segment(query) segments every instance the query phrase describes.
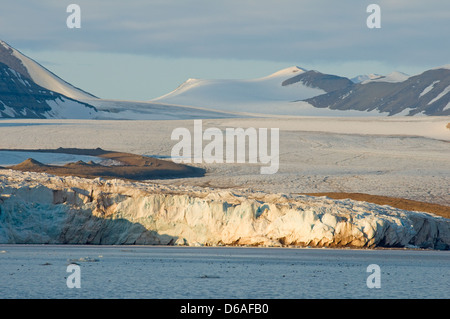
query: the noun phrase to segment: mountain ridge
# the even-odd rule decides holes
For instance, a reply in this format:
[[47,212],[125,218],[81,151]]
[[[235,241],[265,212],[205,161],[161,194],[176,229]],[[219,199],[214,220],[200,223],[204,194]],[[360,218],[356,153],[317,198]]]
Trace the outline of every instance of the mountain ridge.
[[181,84],[174,90],[153,100],[137,102],[129,101],[113,101],[99,98],[70,84],[0,39],[0,69],[1,73],[0,94],[0,117],[35,118],[95,118],[118,119],[150,119],[228,117],[250,115],[339,116],[370,116],[417,115],[446,116],[450,115],[450,64],[433,68],[416,75],[410,76],[399,71],[395,71],[387,75],[374,74],[349,78],[294,66],[287,67],[260,78],[250,79],[189,79]]
[[[218,109],[235,111],[244,109],[249,112],[288,115],[314,115],[320,114],[320,110],[326,110],[326,115],[333,115],[333,111],[340,112],[335,114],[345,116],[345,113],[356,112],[363,116],[368,114],[375,115],[416,115],[445,116],[450,115],[450,65],[443,65],[423,72],[417,75],[411,76],[399,71],[395,71],[386,75],[376,75],[362,76],[351,79],[345,77],[294,67],[283,69],[268,76],[251,80],[190,79],[182,83],[177,89],[163,96],[153,100],[184,105],[194,105]],[[274,87],[279,87],[272,101],[266,96],[274,92]],[[254,85],[265,81],[271,81],[270,87]]]

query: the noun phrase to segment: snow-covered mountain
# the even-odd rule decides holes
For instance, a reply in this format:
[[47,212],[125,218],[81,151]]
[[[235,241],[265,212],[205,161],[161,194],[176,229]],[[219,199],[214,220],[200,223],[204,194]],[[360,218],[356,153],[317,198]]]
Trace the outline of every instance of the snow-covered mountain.
[[159,120],[174,119],[223,118],[234,117],[232,113],[203,109],[196,107],[187,107],[171,105],[160,103],[132,101],[106,100],[98,98],[68,83],[30,58],[26,56],[3,41],[0,41],[0,118],[60,118],[83,119],[144,119]]
[[162,101],[175,104],[190,105],[194,105],[203,107],[235,103],[254,103],[272,101],[286,101],[286,99],[305,98],[311,97],[325,93],[325,91],[303,85],[299,85],[286,87],[282,87],[282,82],[295,76],[307,72],[303,69],[298,67],[289,67],[265,77],[256,79],[197,79],[189,79],[183,83],[173,91],[161,97],[154,99],[154,101]]
[[292,66],[281,70],[265,77],[254,79],[189,79],[183,83],[173,91],[151,101],[180,105],[191,106],[195,106],[224,111],[275,114],[290,114],[292,110],[295,112],[295,107],[287,105],[292,101],[305,99],[326,93],[327,91],[317,86],[302,83],[302,81],[293,81],[287,84],[287,81],[303,74],[309,74],[306,70],[296,66]]
[[0,62],[0,118],[64,118],[87,119],[95,117],[97,110],[93,106],[73,99],[56,92],[49,90],[38,85],[30,79],[15,70]]
[[39,64],[10,46],[5,41],[0,41],[0,118],[59,118],[88,119],[95,118],[98,114],[97,109],[88,103],[79,101],[80,98],[85,98],[96,99],[93,95],[74,87],[49,71]]
[[38,85],[48,90],[59,93],[73,99],[95,99],[95,96],[87,92],[75,87],[62,79],[35,61],[21,53],[21,52],[12,47],[5,42],[0,40],[0,61],[12,69],[21,74],[23,78],[33,81]]

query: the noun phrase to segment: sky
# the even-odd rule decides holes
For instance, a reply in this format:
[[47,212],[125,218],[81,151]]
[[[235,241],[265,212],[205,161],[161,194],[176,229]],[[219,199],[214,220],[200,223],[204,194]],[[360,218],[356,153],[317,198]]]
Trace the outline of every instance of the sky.
[[[418,74],[430,68],[450,63],[450,1],[442,0],[341,0],[130,0],[126,1],[72,0],[17,0],[2,2],[0,14],[0,38],[74,85],[102,98],[132,100],[149,100],[168,93],[189,78],[215,79],[232,78],[240,79],[262,77],[294,65],[307,69],[349,77],[368,73],[387,74],[393,71],[400,71],[411,75]],[[66,22],[71,13],[66,12],[67,6],[72,3],[79,4],[81,28],[68,28]],[[367,12],[368,4],[379,4],[381,28],[368,28],[367,19],[373,12]]]

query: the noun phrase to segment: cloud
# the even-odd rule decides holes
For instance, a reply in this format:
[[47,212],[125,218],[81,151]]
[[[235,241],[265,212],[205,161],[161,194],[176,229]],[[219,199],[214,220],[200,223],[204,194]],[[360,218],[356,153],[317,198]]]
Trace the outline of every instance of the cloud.
[[331,61],[377,60],[392,63],[422,63],[426,60],[435,65],[448,63],[448,53],[450,49],[450,42],[446,40],[449,27],[450,3],[434,0],[425,2],[415,0],[379,1],[382,12],[382,28],[376,30],[366,28],[366,7],[372,1],[294,0],[240,0],[218,1],[197,0],[191,1],[180,0],[148,1],[140,0],[122,1],[114,0],[110,1],[76,0],[82,11],[82,28],[77,30],[67,28],[65,22],[68,15],[65,10],[69,1],[47,0],[36,2],[17,0],[2,4],[0,15],[1,37],[15,46],[36,50],[58,50],[127,53],[182,58],[249,59],[255,60],[312,62],[320,60]]

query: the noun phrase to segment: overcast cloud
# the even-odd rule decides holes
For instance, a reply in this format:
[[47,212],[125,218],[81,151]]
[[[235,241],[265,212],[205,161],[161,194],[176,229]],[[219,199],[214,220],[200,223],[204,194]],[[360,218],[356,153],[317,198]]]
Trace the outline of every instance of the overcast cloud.
[[[423,63],[424,58],[434,64],[447,63],[450,50],[449,32],[450,28],[450,1],[416,1],[412,0],[378,1],[382,11],[382,29],[368,29],[366,25],[366,6],[373,1],[295,0],[268,1],[264,0],[213,1],[207,0],[188,1],[182,0],[146,1],[141,0],[123,1],[95,1],[89,0],[67,1],[55,0],[33,1],[16,0],[2,3],[0,17],[1,37],[19,47],[34,49],[47,49],[82,50],[147,54],[177,57],[193,57],[255,59],[278,61],[300,59],[304,61],[321,60],[349,61],[354,60],[385,60],[391,62]],[[82,29],[76,30],[67,28],[65,22],[68,15],[64,10],[72,2],[79,4],[82,10]]]

